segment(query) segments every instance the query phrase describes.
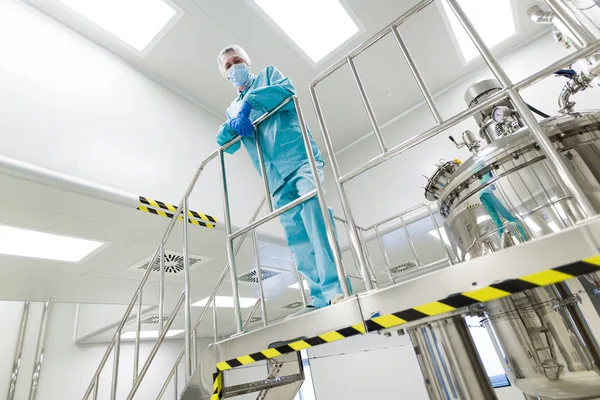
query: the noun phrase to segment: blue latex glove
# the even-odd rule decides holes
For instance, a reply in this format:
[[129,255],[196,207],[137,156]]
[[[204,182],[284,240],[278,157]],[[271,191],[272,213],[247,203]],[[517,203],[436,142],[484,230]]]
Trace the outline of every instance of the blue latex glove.
[[562,69],[555,72],[556,77],[557,76],[561,76],[567,78],[573,78],[576,74],[577,76],[577,72],[571,69]]
[[232,129],[241,136],[252,136],[254,129],[252,123],[249,118],[250,113],[252,109],[250,103],[244,100],[239,110],[237,117],[230,120],[229,124]]

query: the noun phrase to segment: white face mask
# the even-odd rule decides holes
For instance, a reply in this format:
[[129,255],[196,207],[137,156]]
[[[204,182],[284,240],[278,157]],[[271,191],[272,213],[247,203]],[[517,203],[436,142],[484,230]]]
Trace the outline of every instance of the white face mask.
[[248,81],[250,77],[250,71],[248,67],[244,62],[239,64],[235,64],[230,67],[227,73],[229,79],[235,87],[240,87],[245,85]]

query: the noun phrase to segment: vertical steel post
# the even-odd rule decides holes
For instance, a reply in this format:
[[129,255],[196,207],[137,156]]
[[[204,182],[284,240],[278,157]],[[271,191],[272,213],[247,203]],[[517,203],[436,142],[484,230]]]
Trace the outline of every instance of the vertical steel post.
[[262,277],[262,268],[261,268],[259,251],[257,235],[256,234],[256,230],[253,230],[252,233],[253,245],[255,253],[255,259],[257,271],[258,286],[260,303],[263,322],[263,326],[267,326],[268,322],[267,318],[267,314]]
[[141,325],[142,303],[142,289],[140,288],[137,293],[137,304],[136,327],[136,334],[134,348],[133,373],[133,384],[137,380],[139,371],[139,361],[140,339]]
[[178,364],[176,364],[175,366],[174,379],[173,377],[174,396],[174,400],[178,400]]
[[318,99],[314,85],[310,85],[310,91],[313,104],[321,130],[332,171],[340,198],[343,211],[346,218],[348,230],[349,244],[353,254],[356,263],[363,277],[365,287],[367,291],[373,290],[373,285],[370,279],[364,254],[361,247],[358,231],[351,208],[350,203],[343,184],[340,179],[340,171],[331,140]]
[[317,194],[317,198],[324,220],[328,239],[334,259],[339,280],[344,296],[346,297],[350,296],[350,290],[347,280],[346,273],[342,264],[340,251],[333,224],[333,219],[325,200],[325,194],[318,171],[309,136],[298,98],[294,96],[293,99],[298,118],[298,120],[304,143],[308,161],[310,166]]
[[269,213],[273,211],[272,199],[270,193],[266,171],[266,167],[264,162],[264,158],[262,150],[260,143],[260,138],[258,130],[258,126],[254,126],[254,130],[257,152],[262,180],[265,194],[265,198],[268,210]]
[[213,322],[213,326],[214,342],[215,344],[218,340],[217,341],[218,334],[218,327],[217,312],[216,301],[215,297],[213,297],[212,306]]
[[303,304],[304,309],[308,306],[308,302],[305,291],[304,290],[303,280],[301,275],[298,269],[296,264],[294,262],[294,268],[296,273],[297,279],[298,282],[301,295],[301,299]]
[[92,396],[92,400],[97,400],[98,396],[99,386],[99,375],[96,375],[95,379],[94,380],[94,388]]
[[44,357],[45,345],[48,323],[51,306],[51,299],[45,302],[42,316],[42,320],[39,333],[36,351],[36,356],[29,396],[29,400],[36,400],[39,385],[39,381]]
[[360,94],[364,106],[367,112],[368,116],[379,146],[382,153],[387,153],[387,148],[378,123],[374,111],[366,93],[364,86],[356,68],[352,57],[348,57],[347,62],[351,70],[351,72],[354,78]]
[[162,331],[164,324],[164,305],[165,283],[165,244],[161,242],[160,247],[160,270],[159,293],[159,331]]
[[377,239],[379,246],[384,258],[384,263],[389,277],[392,283],[395,284],[395,280],[391,269],[391,263],[389,259],[389,257],[385,249],[385,247],[379,230],[379,226],[375,225],[375,231]]
[[224,222],[227,236],[227,247],[228,260],[230,267],[230,275],[232,283],[232,294],[234,309],[236,329],[238,333],[242,332],[243,323],[239,298],[239,289],[237,277],[237,270],[235,262],[235,253],[233,244],[233,240],[229,238],[232,232],[231,219],[227,186],[225,166],[224,153],[220,149],[219,156],[221,175],[222,192],[223,202]]
[[110,396],[110,400],[117,400],[118,369],[119,370],[120,346],[121,340],[121,332],[119,329],[116,333],[114,350],[113,359],[113,368],[112,375]]
[[30,304],[27,300],[23,307],[21,322],[16,346],[12,372],[9,384],[7,400],[13,400],[15,396],[16,391],[16,387],[18,379],[25,336],[27,328]]
[[458,5],[457,0],[447,0],[449,5],[467,32],[488,66],[497,79],[508,92],[509,96],[515,107],[529,128],[534,138],[539,145],[558,175],[558,179],[563,181],[582,210],[585,217],[588,218],[595,215],[595,210],[563,160],[529,108],[518,92],[514,90],[513,85],[505,71],[501,67],[481,37],[467,17],[462,8]]
[[185,329],[185,373],[186,381],[191,377],[192,371],[191,344],[191,293],[190,272],[189,249],[189,245],[188,200],[187,196],[183,201],[183,251],[184,273],[184,307]]

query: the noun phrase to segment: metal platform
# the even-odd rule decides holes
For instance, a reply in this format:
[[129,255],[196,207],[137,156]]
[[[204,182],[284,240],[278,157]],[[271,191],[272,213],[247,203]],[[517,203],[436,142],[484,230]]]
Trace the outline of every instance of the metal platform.
[[[400,282],[390,287],[353,296],[338,304],[319,310],[211,345],[206,351],[201,362],[190,380],[181,398],[185,400],[210,399],[214,390],[214,379],[225,371],[248,365],[288,353],[380,329],[398,327],[404,328],[425,322],[429,319],[454,312],[467,305],[491,300],[534,287],[543,286],[570,279],[574,276],[600,270],[600,258],[596,257],[600,252],[600,218],[594,218],[582,224],[549,236],[489,255]],[[295,340],[291,345],[268,349],[272,342]],[[382,317],[370,319],[372,313],[378,311]]]

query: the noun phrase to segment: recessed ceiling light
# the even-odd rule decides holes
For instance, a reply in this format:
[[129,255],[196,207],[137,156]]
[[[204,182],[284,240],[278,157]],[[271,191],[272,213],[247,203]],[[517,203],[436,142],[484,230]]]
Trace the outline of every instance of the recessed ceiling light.
[[[288,288],[297,289],[299,289],[299,283],[297,282],[293,284],[288,286]],[[303,287],[305,290],[309,290],[308,284],[307,284],[306,280],[303,280]]]
[[294,43],[316,63],[322,59],[349,39],[359,32],[359,28],[352,18],[338,0],[253,0],[271,20],[276,23]]
[[[233,298],[230,296],[216,296],[216,303],[217,307],[226,308],[233,308]],[[252,307],[256,303],[257,299],[241,297],[239,297],[240,305],[241,308],[248,308]],[[191,306],[202,307],[207,305],[210,298],[208,297],[193,304]]]
[[[516,26],[512,8],[512,0],[491,0],[487,1],[475,0],[458,0],[459,4],[487,46],[492,48],[512,36],[516,33]],[[478,57],[479,53],[472,41],[454,13],[450,8],[446,0],[442,1],[444,10],[449,20],[453,32],[466,63]]]
[[531,219],[529,218],[525,218],[525,221],[528,226],[535,232],[541,232],[542,230],[540,226]]
[[[159,331],[153,330],[155,331],[149,331],[143,330],[145,331],[140,331],[140,339],[156,339],[159,335]],[[130,332],[125,332],[121,335],[121,339],[136,339],[136,334],[135,330]],[[180,334],[184,332],[184,330],[168,330],[166,336],[167,338],[175,336]]]
[[0,254],[40,259],[69,262],[78,262],[103,245],[102,242],[95,241],[36,231],[26,229],[0,225]]
[[557,222],[552,221],[548,223],[548,227],[555,233],[560,232],[560,229],[556,223]]
[[[443,241],[447,246],[451,246],[449,239],[444,228],[440,228],[440,233],[441,231]],[[434,230],[428,232],[428,234],[439,240],[440,239],[438,234],[437,230],[434,229]]]
[[103,0],[99,1],[87,0],[57,0],[73,11],[124,42],[141,52],[159,33],[177,13],[171,4],[161,0]]

